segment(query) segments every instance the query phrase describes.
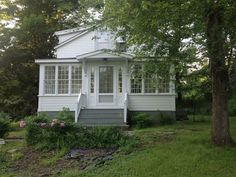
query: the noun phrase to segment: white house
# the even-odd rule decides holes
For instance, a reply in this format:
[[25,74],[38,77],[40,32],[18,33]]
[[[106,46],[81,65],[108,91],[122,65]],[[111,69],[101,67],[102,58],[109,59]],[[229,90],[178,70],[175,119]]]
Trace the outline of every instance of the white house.
[[83,28],[79,29],[75,28],[56,32],[55,33],[59,40],[59,44],[55,48],[56,54],[56,58],[44,59],[37,59],[34,61],[40,65],[39,89],[38,102],[38,112],[46,112],[52,116],[54,115],[64,107],[68,107],[74,113],[76,122],[88,125],[92,124],[113,125],[127,125],[129,115],[138,112],[145,112],[150,114],[154,120],[160,112],[175,116],[175,88],[172,75],[168,80],[156,81],[152,75],[142,77],[142,71],[144,62],[133,60],[134,56],[126,52],[124,40],[119,39],[115,39],[113,34],[107,30],[99,29],[93,31],[89,29]]

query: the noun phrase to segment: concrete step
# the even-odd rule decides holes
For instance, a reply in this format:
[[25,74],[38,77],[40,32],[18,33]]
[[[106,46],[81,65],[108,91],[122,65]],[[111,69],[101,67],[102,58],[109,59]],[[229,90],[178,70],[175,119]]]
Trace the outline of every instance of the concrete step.
[[88,125],[124,125],[124,113],[123,109],[82,109],[78,118],[78,122],[81,124]]

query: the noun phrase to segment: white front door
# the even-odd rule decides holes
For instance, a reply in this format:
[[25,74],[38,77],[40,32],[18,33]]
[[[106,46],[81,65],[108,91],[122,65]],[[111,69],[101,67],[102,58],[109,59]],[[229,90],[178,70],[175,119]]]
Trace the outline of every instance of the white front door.
[[97,91],[98,95],[97,100],[97,104],[102,105],[110,105],[115,104],[115,94],[114,81],[115,81],[114,66],[109,66],[111,65],[106,66],[106,65],[104,66],[98,66],[98,84]]

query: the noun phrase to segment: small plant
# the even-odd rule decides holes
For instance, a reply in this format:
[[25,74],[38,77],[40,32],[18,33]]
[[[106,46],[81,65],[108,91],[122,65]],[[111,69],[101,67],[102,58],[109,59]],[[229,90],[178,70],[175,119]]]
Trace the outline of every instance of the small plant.
[[132,125],[133,125],[138,128],[140,129],[143,128],[147,127],[151,125],[151,120],[149,115],[145,113],[140,113],[136,114],[135,116],[133,116],[131,120],[132,120]]
[[0,164],[5,163],[6,162],[6,158],[5,153],[4,155],[1,151],[0,153]]
[[67,150],[68,149],[62,149],[58,151],[56,151],[54,152],[52,157],[49,157],[42,159],[40,163],[44,166],[51,166],[55,165],[56,162],[62,157],[66,154]]
[[74,114],[73,116],[72,111],[71,113],[69,108],[67,108],[63,107],[62,111],[61,111],[56,115],[57,119],[61,120],[59,121],[70,122],[70,123],[74,122]]
[[24,156],[23,153],[19,152],[14,152],[12,155],[12,159],[13,161],[18,160],[19,160]]
[[5,137],[10,130],[11,130],[10,123],[10,115],[9,117],[6,113],[0,112],[0,138],[1,138]]
[[175,118],[172,116],[165,114],[161,113],[159,119],[160,117],[160,124],[163,125],[169,125],[174,123],[175,122]]

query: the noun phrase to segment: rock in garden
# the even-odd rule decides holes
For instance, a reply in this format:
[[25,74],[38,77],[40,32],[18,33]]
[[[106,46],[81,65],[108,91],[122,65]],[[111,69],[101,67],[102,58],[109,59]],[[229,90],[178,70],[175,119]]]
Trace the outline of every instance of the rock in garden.
[[4,139],[0,139],[0,145],[4,145],[5,144],[5,140]]

